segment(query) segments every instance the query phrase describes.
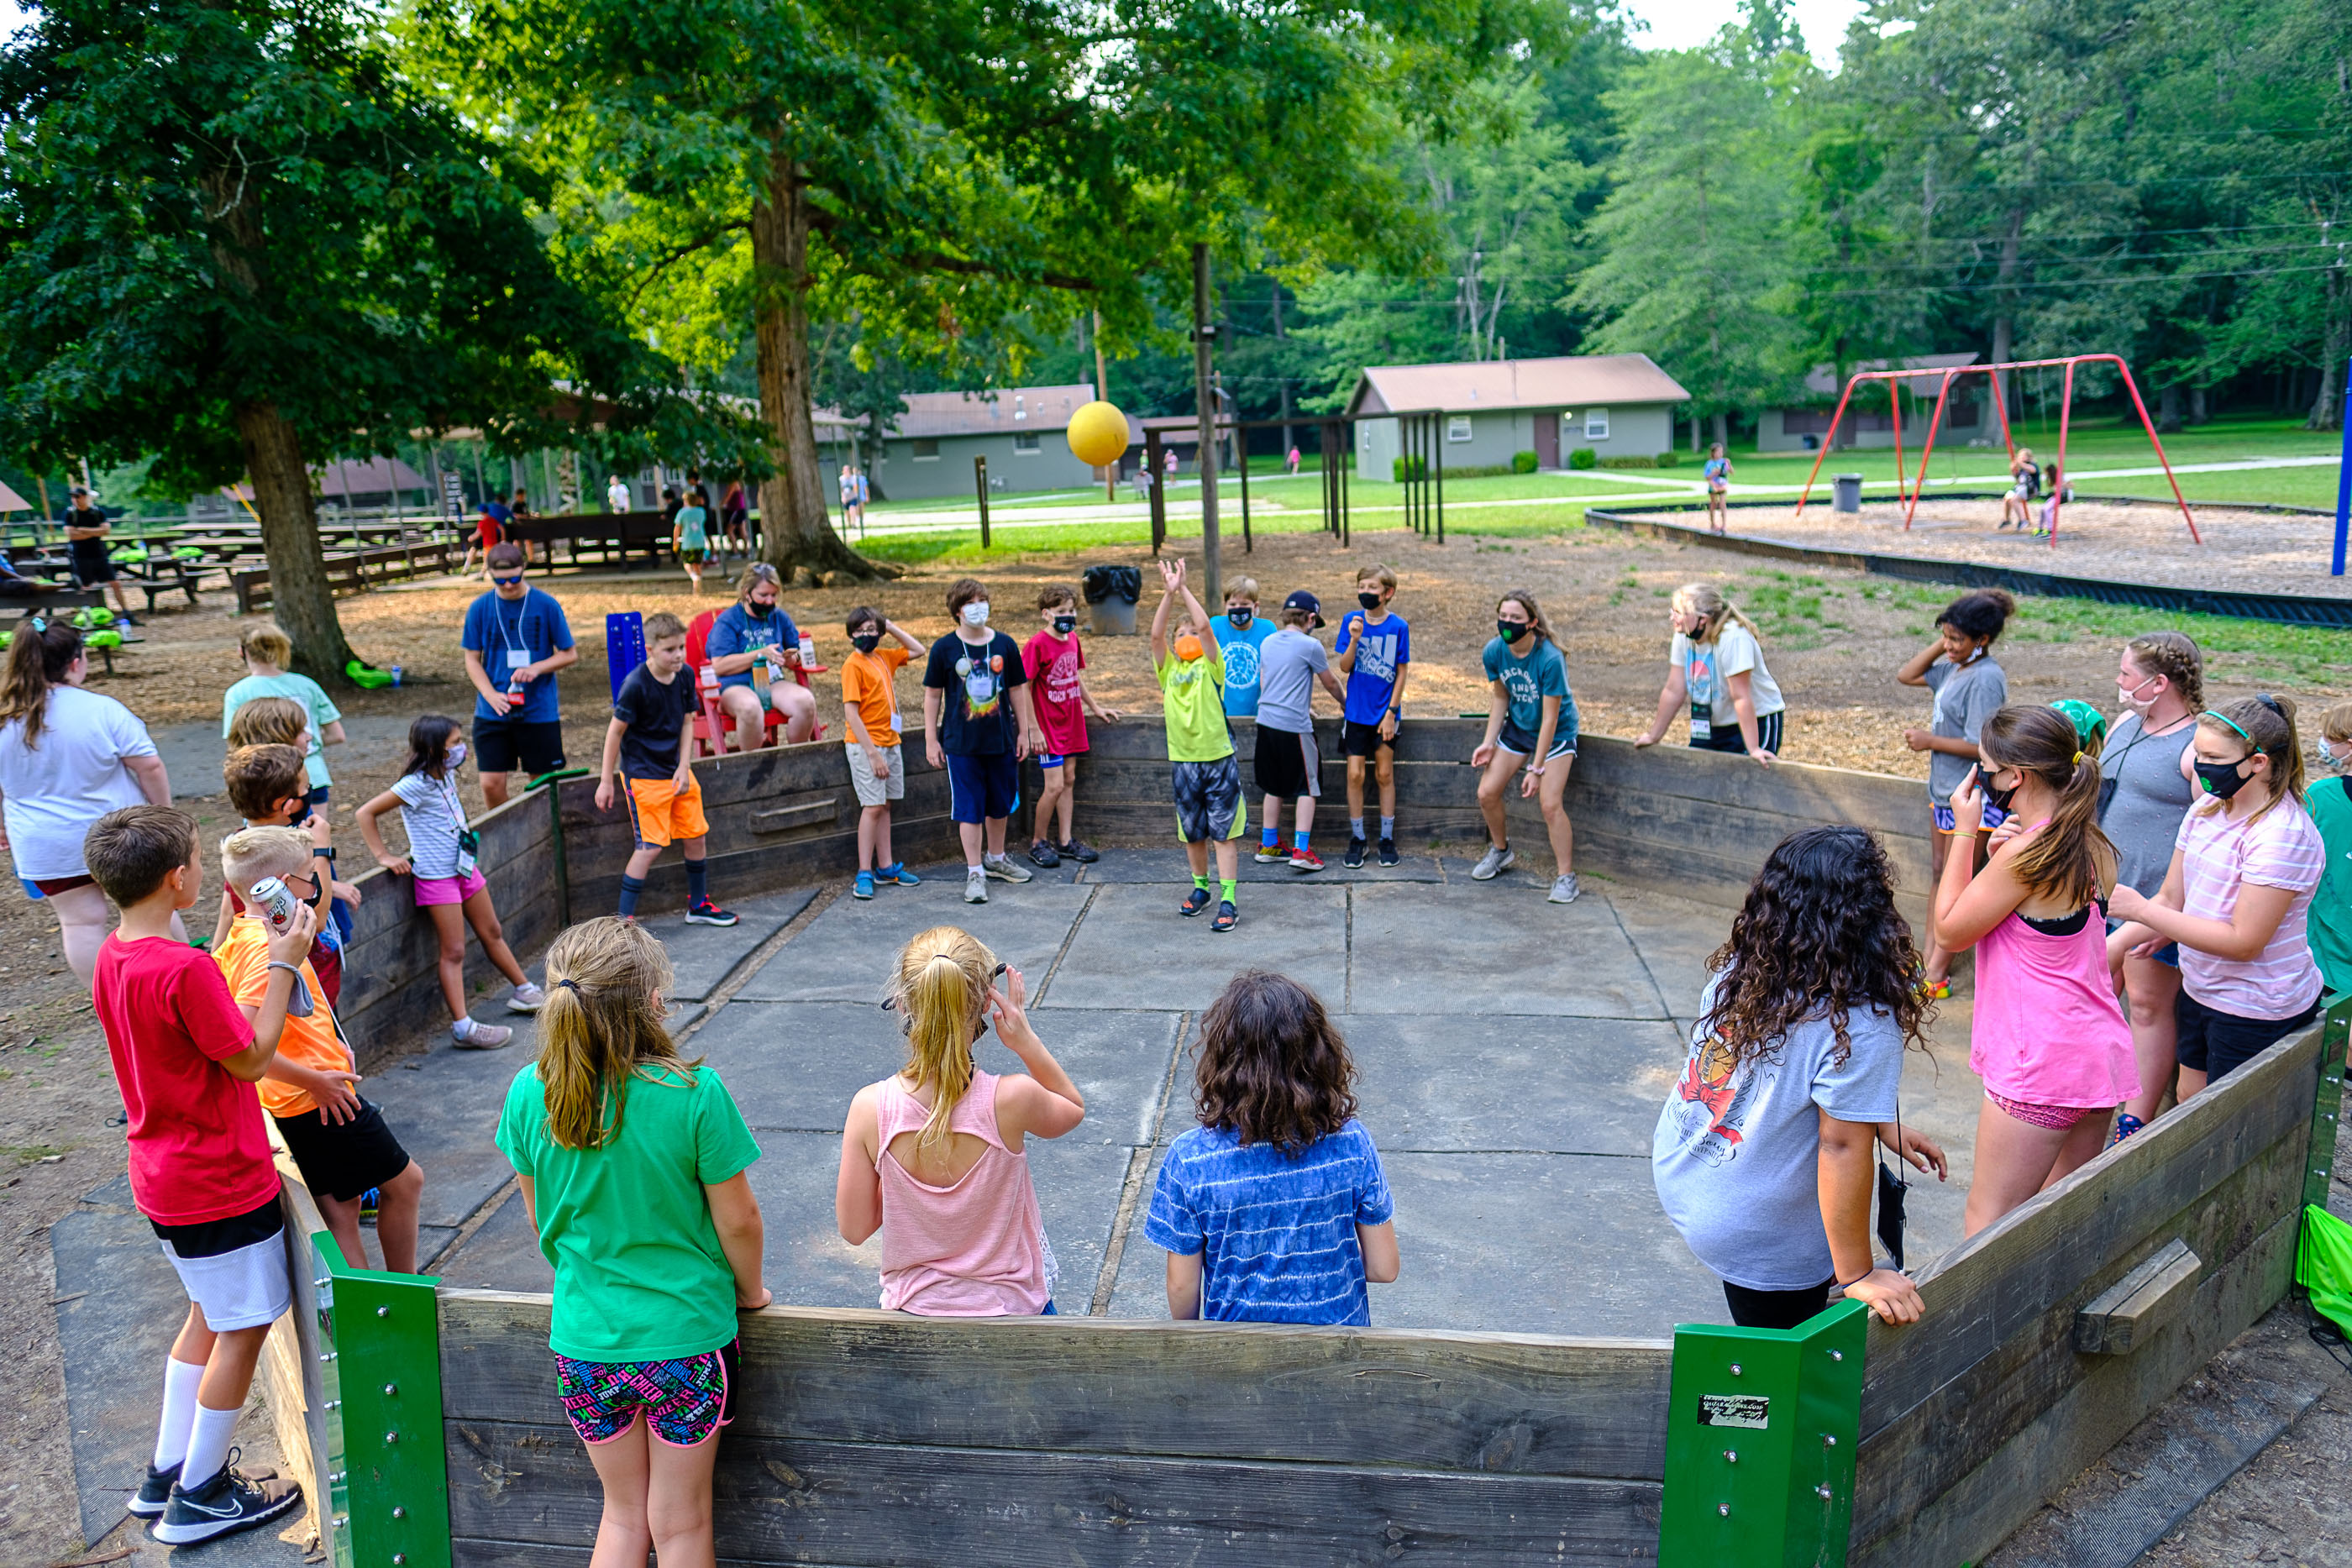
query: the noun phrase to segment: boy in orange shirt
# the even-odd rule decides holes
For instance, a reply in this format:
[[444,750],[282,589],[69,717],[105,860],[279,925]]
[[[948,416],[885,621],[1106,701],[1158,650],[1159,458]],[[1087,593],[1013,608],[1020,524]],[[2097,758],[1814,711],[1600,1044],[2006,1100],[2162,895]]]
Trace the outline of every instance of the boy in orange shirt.
[[[861,808],[858,833],[859,863],[853,892],[856,899],[873,899],[877,882],[918,886],[919,879],[891,855],[889,801],[903,799],[905,773],[894,683],[895,672],[925,649],[917,636],[862,605],[848,614],[845,626],[855,650],[844,663],[842,676],[848,766]],[[886,632],[898,645],[881,646]]]
[[[386,1124],[377,1106],[356,1094],[355,1058],[344,1038],[314,967],[306,956],[275,1056],[257,1084],[264,1110],[270,1115],[350,1265],[367,1267],[359,1222],[362,1194],[380,1190],[377,1236],[386,1270],[415,1273],[420,1200],[425,1176]],[[317,869],[310,836],[290,826],[245,828],[223,841],[223,873],[229,886],[241,892],[273,876],[305,904],[315,901]],[[233,998],[250,1019],[261,1009],[270,978],[270,930],[250,909],[249,902],[214,956]]]

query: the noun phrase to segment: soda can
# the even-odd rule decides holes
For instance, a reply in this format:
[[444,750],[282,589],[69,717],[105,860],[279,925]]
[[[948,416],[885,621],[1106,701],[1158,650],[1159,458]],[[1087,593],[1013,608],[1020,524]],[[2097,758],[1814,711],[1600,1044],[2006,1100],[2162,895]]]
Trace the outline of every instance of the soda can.
[[300,903],[280,879],[268,876],[254,883],[248,891],[247,904],[275,936],[282,936],[292,929]]

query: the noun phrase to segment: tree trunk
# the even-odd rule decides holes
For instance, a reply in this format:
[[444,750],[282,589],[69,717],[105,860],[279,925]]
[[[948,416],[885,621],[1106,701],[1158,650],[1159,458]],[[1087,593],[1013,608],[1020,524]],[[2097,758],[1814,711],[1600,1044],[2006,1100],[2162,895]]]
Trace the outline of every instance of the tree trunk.
[[1714,442],[1728,447],[1727,417],[1727,411],[1719,409],[1712,414],[1711,421]]
[[2317,392],[2307,417],[2305,428],[2315,431],[2335,430],[2344,423],[2339,404],[2347,349],[2347,337],[2352,337],[2352,284],[2342,267],[2331,268],[2326,278],[2323,297],[2326,312],[2325,348]]
[[[1992,363],[2004,363],[2014,358],[2015,298],[2013,287],[2020,267],[2023,213],[2021,206],[2011,210],[2007,231],[2003,239],[1997,277],[2001,301],[1993,322]],[[2022,417],[2021,390],[2011,377],[2005,377],[1996,371],[1994,380],[2001,383],[2002,395],[2009,420],[2012,424]]]
[[310,481],[297,430],[267,401],[237,404],[233,417],[255,497],[269,571],[273,617],[293,643],[295,669],[324,684],[349,685],[344,666],[353,656],[341,629],[326,572]]
[[772,156],[769,184],[752,209],[756,361],[761,414],[770,433],[770,454],[777,472],[761,483],[761,532],[763,552],[789,582],[797,570],[818,576],[842,574],[862,580],[898,574],[853,552],[835,533],[820,481],[820,463],[813,419],[807,311],[807,217],[803,180],[792,160],[781,151]]
[[2156,427],[2159,434],[2179,433],[2183,427],[2181,390],[2177,383],[2168,383],[2160,391]]
[[2206,423],[2210,417],[2209,400],[2209,390],[2200,385],[2191,389],[2189,395],[2189,421],[2193,425]]

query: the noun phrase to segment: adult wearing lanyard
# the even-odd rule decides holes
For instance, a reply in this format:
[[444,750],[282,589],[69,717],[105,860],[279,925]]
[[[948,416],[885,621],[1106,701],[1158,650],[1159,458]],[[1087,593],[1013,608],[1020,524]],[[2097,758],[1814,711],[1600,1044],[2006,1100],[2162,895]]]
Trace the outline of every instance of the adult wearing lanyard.
[[[2201,683],[2201,650],[2186,634],[2164,630],[2134,640],[2122,650],[2116,685],[2122,708],[2101,753],[2100,826],[2117,853],[2116,883],[2152,898],[2161,890],[2170,867],[2182,820],[2197,796],[2184,758],[2205,704]],[[2167,942],[2147,956],[2126,955],[2122,970],[2141,1092],[2117,1115],[2116,1141],[2136,1133],[2153,1117],[2177,1075],[2177,1004],[2182,982],[2178,945]],[[2110,934],[2122,921],[2108,917]]]
[[[805,742],[815,733],[815,706],[813,695],[788,674],[801,664],[800,634],[790,615],[780,607],[781,578],[775,567],[762,561],[748,564],[739,580],[739,602],[716,616],[704,647],[710,668],[719,679],[722,710],[735,727],[738,749],[748,752],[762,744],[766,712],[771,707],[784,718],[783,738],[788,745]],[[764,653],[772,661],[764,700],[753,667]]]
[[468,608],[461,638],[467,675],[478,694],[471,735],[487,807],[496,809],[509,799],[508,774],[519,770],[535,776],[564,768],[561,707],[554,673],[577,662],[578,655],[564,612],[556,598],[526,583],[526,557],[520,546],[509,542],[493,546],[487,556],[492,591],[478,597]]

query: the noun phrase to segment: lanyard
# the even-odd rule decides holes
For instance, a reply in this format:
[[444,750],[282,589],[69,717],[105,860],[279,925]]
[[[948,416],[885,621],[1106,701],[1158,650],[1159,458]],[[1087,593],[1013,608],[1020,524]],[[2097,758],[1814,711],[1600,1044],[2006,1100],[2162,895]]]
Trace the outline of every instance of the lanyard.
[[508,651],[528,653],[527,640],[520,643],[517,639],[523,636],[528,610],[528,591],[520,604],[511,630],[499,607],[503,601],[497,601],[493,606],[493,617],[500,631],[502,642]]

